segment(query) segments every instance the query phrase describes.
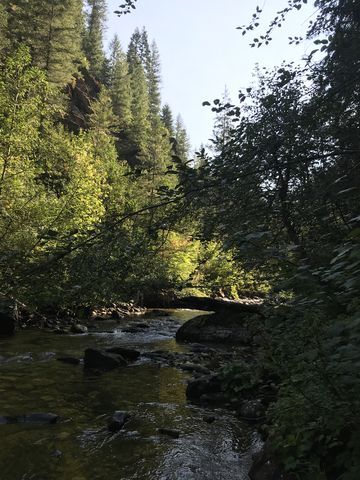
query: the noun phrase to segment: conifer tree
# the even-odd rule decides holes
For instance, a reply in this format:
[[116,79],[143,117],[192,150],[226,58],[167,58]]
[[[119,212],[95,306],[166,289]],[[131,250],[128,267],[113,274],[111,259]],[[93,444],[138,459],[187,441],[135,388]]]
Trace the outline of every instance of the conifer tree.
[[174,137],[174,124],[173,115],[170,106],[167,104],[165,104],[162,109],[161,114],[161,119],[164,125],[167,129],[169,133],[170,137]]
[[106,62],[103,44],[104,25],[106,17],[106,4],[105,0],[88,0],[88,3],[91,9],[88,17],[87,28],[84,43],[84,48],[89,64],[89,72],[98,79],[103,81],[104,70],[106,66]]
[[139,152],[139,156],[143,157],[146,153],[150,131],[149,112],[149,101],[148,88],[144,69],[139,58],[138,58],[132,66],[131,79],[131,83],[132,101],[131,105],[132,121],[130,136],[137,146]]
[[150,58],[149,58],[147,75],[149,91],[150,110],[150,114],[154,117],[160,114],[161,99],[160,88],[160,59],[158,49],[156,44],[154,40],[151,46]]
[[135,66],[140,60],[141,63],[140,46],[141,40],[141,36],[140,29],[136,28],[130,39],[127,52],[127,60],[129,65],[130,73],[132,73],[132,71]]
[[7,13],[5,7],[5,6],[0,4],[0,53],[7,45]]
[[190,141],[185,127],[182,119],[180,114],[178,115],[176,121],[175,132],[176,146],[176,150],[177,154],[181,159],[185,161],[188,159],[190,152]]
[[30,2],[25,0],[7,0],[7,4],[11,6],[8,18],[8,32],[9,40],[12,46],[23,43],[29,47],[35,65],[45,70],[50,84],[65,85],[77,71],[82,58],[81,47],[81,37],[83,29],[82,0],[64,0],[60,2],[56,0],[34,0]]
[[117,118],[117,124],[122,130],[131,124],[132,118],[131,106],[132,101],[131,92],[131,80],[127,61],[119,40],[116,34],[110,46],[111,50],[110,65],[110,92],[112,100],[113,110]]

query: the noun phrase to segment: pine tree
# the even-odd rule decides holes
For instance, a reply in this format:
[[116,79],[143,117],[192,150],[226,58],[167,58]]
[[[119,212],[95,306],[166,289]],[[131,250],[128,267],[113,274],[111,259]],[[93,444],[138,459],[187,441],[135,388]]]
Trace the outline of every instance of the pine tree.
[[167,104],[165,104],[162,109],[161,114],[161,119],[164,125],[167,129],[170,137],[174,137],[174,124],[173,115],[170,106]]
[[130,76],[131,80],[132,101],[131,105],[132,121],[130,136],[136,145],[138,150],[138,157],[145,158],[150,131],[149,112],[149,101],[148,88],[144,69],[141,63],[140,58],[132,65],[132,71]]
[[141,42],[141,36],[140,29],[136,28],[130,39],[130,41],[128,47],[127,55],[127,59],[129,66],[130,73],[132,73],[132,71],[135,66],[139,61],[141,62],[140,46]]
[[131,80],[127,61],[119,40],[116,34],[110,46],[111,51],[110,64],[110,92],[112,100],[114,114],[117,116],[117,123],[121,129],[124,129],[130,125],[132,120],[132,113],[131,109],[132,105],[131,86]]
[[34,64],[46,71],[49,82],[58,85],[63,85],[71,80],[72,76],[77,72],[82,57],[81,48],[81,37],[83,29],[82,0],[64,0],[60,3],[56,0],[34,0],[30,2],[26,0],[7,0],[9,7],[8,26],[8,35],[12,47],[22,42],[29,47]]
[[178,115],[176,121],[175,131],[176,147],[176,153],[182,160],[186,161],[190,155],[190,151],[191,147],[189,138],[181,116],[182,115]]
[[149,91],[150,111],[151,117],[159,116],[160,112],[161,101],[160,86],[160,59],[158,49],[156,44],[154,40],[151,47],[150,58],[149,58],[147,75]]
[[103,80],[106,59],[103,46],[103,41],[104,25],[106,17],[106,4],[105,0],[87,0],[91,9],[88,17],[87,28],[84,41],[84,48],[89,64],[89,70],[91,74],[99,80]]

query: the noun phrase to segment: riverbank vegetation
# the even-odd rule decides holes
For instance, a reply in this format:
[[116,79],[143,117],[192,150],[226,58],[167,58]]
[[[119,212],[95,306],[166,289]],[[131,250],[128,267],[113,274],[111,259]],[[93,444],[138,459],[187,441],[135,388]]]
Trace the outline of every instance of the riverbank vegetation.
[[[62,2],[7,0],[0,7],[0,256],[2,293],[38,307],[109,302],[141,297],[161,291],[221,294],[234,298],[246,291],[278,294],[285,301],[268,315],[261,368],[265,367],[276,379],[279,395],[268,411],[269,435],[282,465],[300,479],[359,479],[360,467],[359,299],[360,285],[359,147],[360,89],[360,8],[353,0],[316,0],[317,15],[304,35],[315,47],[300,66],[285,63],[271,70],[259,70],[256,83],[240,93],[238,104],[218,99],[203,102],[217,114],[212,149],[202,149],[193,156],[181,117],[174,121],[170,106],[160,103],[160,56],[155,43],[149,42],[146,30],[135,30],[126,52],[115,37],[107,54],[104,49],[105,1],[91,0],[84,11],[81,0]],[[267,32],[251,40],[254,48],[269,41],[290,10],[299,9],[306,0],[290,0],[287,7],[274,19]],[[252,24],[241,28],[242,34],[253,35],[261,26],[261,11],[258,7]],[[301,42],[296,36],[288,41]]]

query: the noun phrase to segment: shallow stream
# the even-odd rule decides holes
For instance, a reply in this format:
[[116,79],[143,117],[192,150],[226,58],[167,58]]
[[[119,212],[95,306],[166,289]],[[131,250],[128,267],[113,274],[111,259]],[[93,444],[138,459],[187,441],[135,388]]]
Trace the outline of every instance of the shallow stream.
[[[96,331],[83,335],[56,335],[52,332],[23,331],[11,338],[0,338],[0,415],[20,415],[35,412],[51,412],[60,415],[61,421],[54,425],[32,425],[20,424],[0,425],[0,480],[246,480],[252,453],[257,443],[250,431],[229,412],[202,408],[186,403],[185,390],[189,374],[174,368],[156,365],[144,357],[128,367],[101,374],[85,371],[82,365],[68,365],[55,360],[57,356],[69,355],[81,358],[86,347],[105,348],[116,346],[127,346],[141,351],[164,350],[186,352],[188,347],[177,345],[173,337],[179,324],[200,313],[180,310],[171,312],[171,316],[140,320],[149,323],[149,327],[141,331],[125,333],[115,322],[102,322]],[[106,430],[107,419],[115,410],[127,410],[132,417],[120,433],[112,434]],[[175,439],[158,435],[157,429],[163,427],[179,430],[180,437]],[[203,417],[210,414],[217,418],[211,425],[205,422]]]

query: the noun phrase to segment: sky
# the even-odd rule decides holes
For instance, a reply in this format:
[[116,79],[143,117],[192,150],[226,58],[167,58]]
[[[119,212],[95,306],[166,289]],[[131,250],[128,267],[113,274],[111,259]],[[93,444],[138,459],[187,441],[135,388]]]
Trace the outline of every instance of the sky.
[[[160,53],[162,80],[162,102],[169,104],[175,117],[181,114],[193,146],[196,150],[201,144],[207,144],[213,129],[213,113],[209,107],[203,107],[202,102],[221,98],[226,86],[230,93],[231,100],[236,103],[239,90],[247,88],[254,80],[253,73],[257,64],[270,67],[280,65],[283,60],[298,62],[305,53],[312,50],[311,42],[305,42],[297,47],[288,45],[288,37],[304,35],[309,21],[314,17],[314,6],[311,0],[299,11],[291,13],[283,27],[276,29],[271,44],[258,49],[248,46],[252,39],[265,31],[268,24],[278,11],[287,5],[287,0],[240,0],[138,0],[136,9],[131,14],[118,17],[113,13],[123,0],[108,0],[108,25],[106,33],[107,44],[116,32],[125,50],[136,27],[146,27],[150,41],[155,40]],[[236,27],[249,24],[257,4],[263,11],[260,29],[256,33],[243,36]]]

